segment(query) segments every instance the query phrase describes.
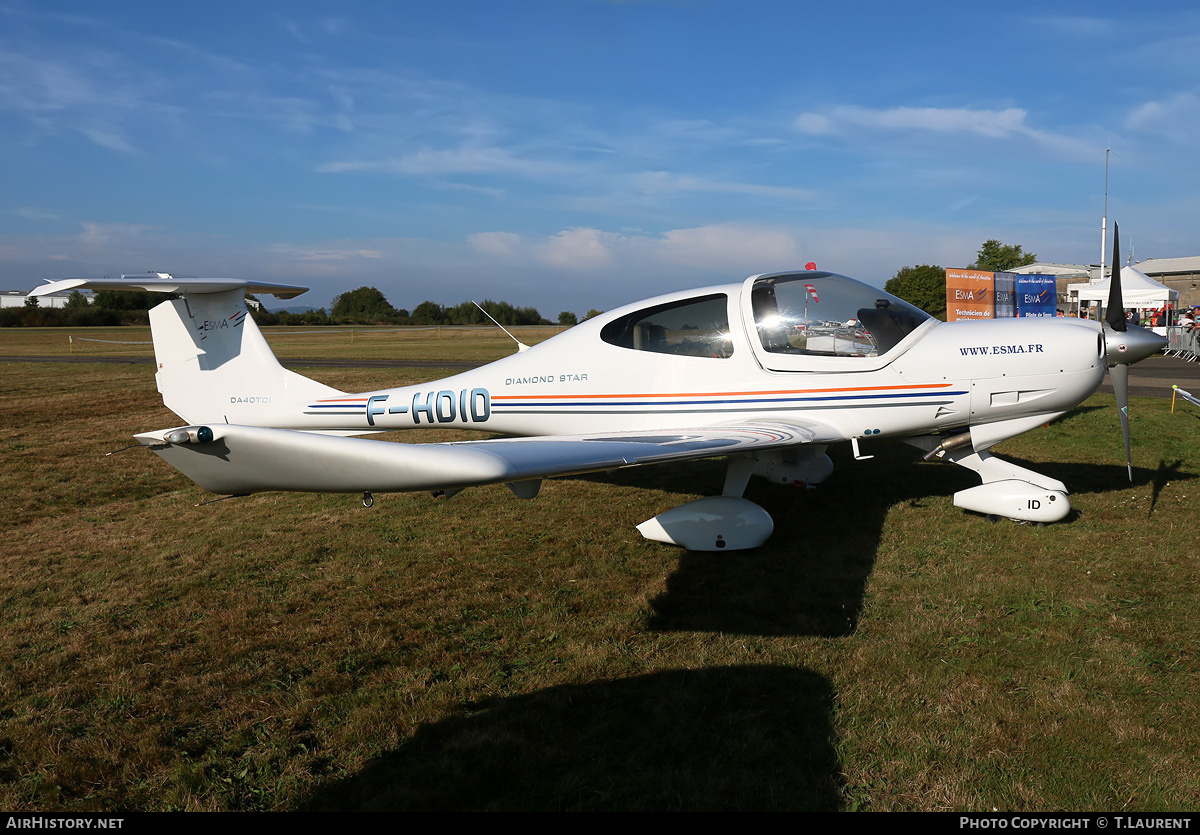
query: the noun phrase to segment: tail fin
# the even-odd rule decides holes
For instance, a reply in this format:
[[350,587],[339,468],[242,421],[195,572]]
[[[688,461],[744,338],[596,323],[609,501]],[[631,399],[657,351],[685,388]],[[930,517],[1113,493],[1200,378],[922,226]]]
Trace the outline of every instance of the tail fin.
[[72,289],[108,289],[179,293],[182,297],[161,303],[149,311],[157,365],[157,383],[165,405],[188,423],[217,422],[270,425],[273,416],[293,401],[335,396],[342,392],[282,368],[246,309],[245,292],[261,292],[287,299],[307,291],[305,287],[222,278],[176,278],[166,273],[152,273],[145,276],[123,276],[119,279],[71,279],[49,283],[33,290],[32,296]]
[[282,368],[247,310],[242,288],[219,293],[189,295],[162,303],[149,311],[158,372],[156,378],[165,405],[188,423],[223,422],[257,425],[274,410],[263,404],[279,404],[340,394],[337,390]]

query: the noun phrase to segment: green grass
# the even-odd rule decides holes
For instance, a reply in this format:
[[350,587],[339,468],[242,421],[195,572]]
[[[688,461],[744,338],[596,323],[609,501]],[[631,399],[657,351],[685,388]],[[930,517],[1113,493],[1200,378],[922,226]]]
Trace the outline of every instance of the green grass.
[[[0,484],[5,496],[0,567],[0,808],[19,810],[593,809],[1190,810],[1200,805],[1196,570],[1198,410],[1169,412],[1169,401],[1133,398],[1135,485],[1127,482],[1113,400],[1098,394],[1062,421],[1004,444],[998,452],[1068,483],[1075,512],[1067,523],[1041,527],[991,522],[953,508],[950,495],[976,477],[900,445],[877,444],[866,462],[835,448],[835,477],[811,492],[753,483],[747,495],[773,513],[777,533],[750,554],[696,554],[646,542],[633,525],[665,509],[721,489],[721,464],[705,462],[546,482],[538,499],[523,503],[502,487],[472,489],[444,502],[423,494],[383,495],[367,510],[356,496],[269,494],[194,506],[211,498],[142,448],[104,457],[139,431],[173,424],[146,366],[0,365]],[[312,376],[349,391],[419,381],[428,371],[319,369]]]

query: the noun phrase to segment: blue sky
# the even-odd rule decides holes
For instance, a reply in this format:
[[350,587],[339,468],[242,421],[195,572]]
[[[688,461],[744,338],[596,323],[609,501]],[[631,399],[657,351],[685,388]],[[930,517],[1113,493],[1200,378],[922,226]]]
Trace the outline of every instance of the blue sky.
[[365,284],[378,286],[398,308],[492,297],[543,311],[602,309],[660,293],[808,263],[880,284],[906,264],[965,266],[985,239],[996,237],[1054,262],[1097,262],[1106,147],[1112,147],[1109,210],[1138,259],[1200,255],[1200,10],[1192,3],[831,4],[678,0],[671,2],[338,2],[75,3],[0,1],[0,289],[26,289],[46,279],[161,270],[309,284],[309,305]]

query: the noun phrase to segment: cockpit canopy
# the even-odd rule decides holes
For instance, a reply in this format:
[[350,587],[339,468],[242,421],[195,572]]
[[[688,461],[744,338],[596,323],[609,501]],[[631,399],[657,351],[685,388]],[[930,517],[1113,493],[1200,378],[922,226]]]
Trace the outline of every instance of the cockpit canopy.
[[886,292],[846,277],[826,272],[812,272],[763,275],[753,281],[751,303],[756,330],[763,349],[769,353],[835,357],[873,357],[886,353],[920,325],[931,318],[927,313]]
[[[755,276],[746,281],[732,307],[734,317],[740,307],[748,338],[759,342],[751,348],[765,367],[777,370],[812,370],[826,366],[828,357],[841,366],[840,358],[861,358],[883,356],[932,316],[879,289],[847,277],[826,272],[808,271]],[[601,328],[601,339],[610,345],[631,350],[698,358],[727,359],[734,355],[729,288],[708,288],[707,292],[666,301],[655,300],[611,320]],[[860,363],[851,363],[858,371]]]

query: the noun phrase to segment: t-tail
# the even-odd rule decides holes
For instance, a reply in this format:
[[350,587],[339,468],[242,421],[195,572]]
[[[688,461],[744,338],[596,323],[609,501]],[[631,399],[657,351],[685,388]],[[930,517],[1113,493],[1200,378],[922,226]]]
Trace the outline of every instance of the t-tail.
[[274,408],[300,400],[336,396],[342,392],[282,368],[247,309],[244,295],[250,291],[288,299],[305,292],[307,288],[292,285],[270,284],[227,278],[210,279],[178,278],[155,272],[146,277],[123,276],[119,279],[72,279],[48,283],[30,293],[35,296],[75,289],[128,290],[176,293],[182,297],[167,300],[149,311],[157,369],[156,380],[165,405],[187,423],[235,423],[247,425],[268,425]]

